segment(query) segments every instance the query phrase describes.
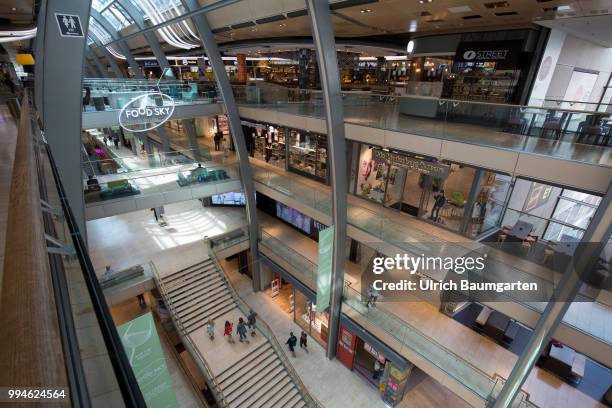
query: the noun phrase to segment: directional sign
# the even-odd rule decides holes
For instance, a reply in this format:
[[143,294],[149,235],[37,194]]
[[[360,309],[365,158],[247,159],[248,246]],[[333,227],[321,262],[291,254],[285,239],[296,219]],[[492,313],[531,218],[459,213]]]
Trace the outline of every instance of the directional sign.
[[76,37],[74,38],[84,37],[83,31],[79,15],[64,14],[62,13],[55,13],[56,18],[60,32],[61,37]]

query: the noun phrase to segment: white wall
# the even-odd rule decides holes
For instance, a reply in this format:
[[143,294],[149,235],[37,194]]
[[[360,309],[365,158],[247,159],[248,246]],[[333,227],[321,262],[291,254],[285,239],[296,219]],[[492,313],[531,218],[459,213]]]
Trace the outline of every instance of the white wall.
[[556,65],[551,83],[546,94],[546,99],[563,99],[571,78],[574,68],[578,68],[590,70],[599,71],[598,78],[590,97],[590,102],[598,102],[604,87],[606,84],[612,69],[612,48],[606,48],[591,42],[576,38],[568,34],[565,39],[562,50]]

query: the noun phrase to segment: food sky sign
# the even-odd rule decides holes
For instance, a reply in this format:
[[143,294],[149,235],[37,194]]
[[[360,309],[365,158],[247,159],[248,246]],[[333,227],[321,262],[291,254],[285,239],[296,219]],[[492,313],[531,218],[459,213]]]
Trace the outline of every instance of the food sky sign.
[[126,104],[122,108],[119,113],[119,124],[124,129],[133,132],[143,132],[154,129],[164,123],[171,118],[175,108],[175,104],[173,98],[160,92],[153,92],[140,95],[132,99]]

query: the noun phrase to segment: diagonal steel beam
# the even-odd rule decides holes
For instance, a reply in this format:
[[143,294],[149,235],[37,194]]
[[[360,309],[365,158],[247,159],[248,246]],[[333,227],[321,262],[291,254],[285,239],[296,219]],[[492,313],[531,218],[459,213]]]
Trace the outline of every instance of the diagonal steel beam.
[[[206,52],[210,64],[214,71],[219,91],[224,101],[226,112],[235,144],[246,202],[247,220],[249,224],[249,238],[252,261],[251,266],[253,287],[254,291],[260,291],[262,286],[258,255],[258,236],[259,232],[255,199],[255,190],[252,173],[238,109],[222,58],[205,14],[192,14],[192,20],[200,35],[203,47]],[[197,0],[183,0],[187,10],[198,10],[200,6]]]
[[306,0],[309,20],[317,57],[325,108],[330,160],[332,197],[332,222],[334,226],[332,280],[332,284],[329,324],[329,333],[327,345],[327,356],[331,359],[335,357],[339,327],[344,280],[347,215],[347,194],[346,149],[343,107],[335,41],[328,0]]

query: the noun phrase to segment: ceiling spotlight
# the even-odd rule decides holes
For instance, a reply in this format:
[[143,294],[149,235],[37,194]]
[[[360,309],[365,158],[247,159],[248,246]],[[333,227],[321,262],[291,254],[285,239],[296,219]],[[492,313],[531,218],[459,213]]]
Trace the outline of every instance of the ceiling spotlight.
[[419,4],[431,3],[434,1],[432,0],[418,0]]
[[361,13],[363,14],[372,12],[372,10],[370,9],[361,9],[360,12]]
[[17,8],[16,7],[12,7],[11,10],[12,11],[17,11]]
[[278,25],[281,27],[285,27],[286,25],[286,23],[282,23]]

